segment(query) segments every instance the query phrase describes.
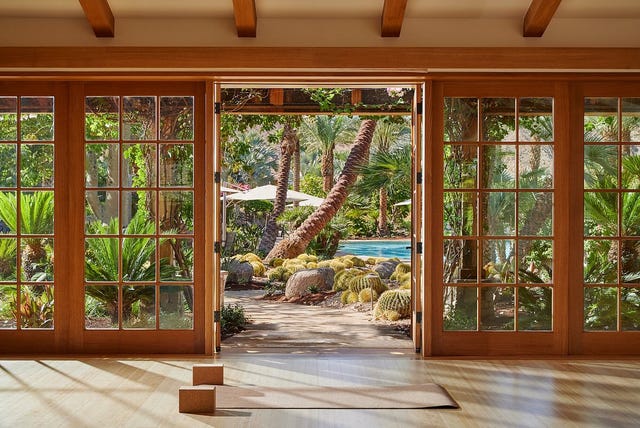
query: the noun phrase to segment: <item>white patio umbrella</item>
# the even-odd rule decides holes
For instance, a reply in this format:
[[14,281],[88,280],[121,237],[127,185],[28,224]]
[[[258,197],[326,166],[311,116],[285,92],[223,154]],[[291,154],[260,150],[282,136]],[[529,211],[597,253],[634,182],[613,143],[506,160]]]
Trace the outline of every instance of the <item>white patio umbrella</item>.
[[299,206],[308,206],[319,207],[324,201],[324,199],[319,197],[312,196],[312,197],[306,200],[299,202]]
[[405,200],[395,204],[393,205],[396,206],[410,205],[412,204],[412,200],[410,199],[406,199],[408,200]]
[[221,186],[220,190],[222,195],[222,224],[221,237],[222,245],[226,245],[226,236],[227,238],[226,231],[227,227],[226,226],[226,207],[227,195],[231,193],[237,193],[241,191],[235,189],[224,186]]
[[[254,188],[244,192],[235,193],[227,196],[228,200],[244,201],[255,200],[275,200],[277,187],[273,185],[267,185]],[[287,190],[287,201],[291,202],[294,201],[305,201],[315,197],[314,196],[292,190]]]

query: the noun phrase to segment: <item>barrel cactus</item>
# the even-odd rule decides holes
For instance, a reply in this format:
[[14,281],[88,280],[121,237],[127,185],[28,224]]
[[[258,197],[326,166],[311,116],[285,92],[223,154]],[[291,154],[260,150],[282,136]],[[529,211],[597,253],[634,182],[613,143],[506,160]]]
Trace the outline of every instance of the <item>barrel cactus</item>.
[[250,261],[249,263],[253,266],[254,276],[260,277],[264,275],[266,271],[266,269],[264,265],[261,261]]
[[383,293],[387,288],[382,282],[381,278],[377,274],[373,273],[369,273],[369,274],[357,276],[349,280],[349,290],[353,292],[358,293],[366,288],[370,288],[374,290],[377,294]]
[[334,281],[333,290],[336,291],[343,291],[348,289],[349,285],[349,280],[354,277],[363,274],[363,272],[359,270],[355,269],[345,269],[336,273],[334,277]]
[[401,281],[401,275],[406,274],[411,272],[411,265],[406,263],[398,263],[396,267],[394,272],[389,279]]
[[286,282],[292,273],[282,266],[278,266],[266,272],[266,274],[269,280],[275,281]]
[[370,288],[366,288],[362,290],[361,290],[358,295],[358,300],[363,303],[374,301],[378,298],[378,293]]
[[353,265],[353,267],[365,267],[366,265],[365,261],[362,259],[356,256],[352,255],[342,256],[342,260],[346,260],[350,261]]
[[240,258],[241,261],[254,262],[261,262],[261,258],[255,254],[253,253],[247,253],[243,255]]
[[341,298],[341,302],[346,305],[347,304],[352,304],[358,302],[359,298],[359,297],[358,293],[355,293],[348,290],[346,290],[342,293]]
[[283,262],[284,264],[284,259],[280,258],[273,258],[271,261],[270,265],[273,267],[277,267],[282,266]]
[[396,316],[391,311],[395,312],[399,315],[397,319],[411,316],[411,294],[410,290],[388,290],[381,294],[374,310],[374,316],[377,318],[385,318],[390,320]]

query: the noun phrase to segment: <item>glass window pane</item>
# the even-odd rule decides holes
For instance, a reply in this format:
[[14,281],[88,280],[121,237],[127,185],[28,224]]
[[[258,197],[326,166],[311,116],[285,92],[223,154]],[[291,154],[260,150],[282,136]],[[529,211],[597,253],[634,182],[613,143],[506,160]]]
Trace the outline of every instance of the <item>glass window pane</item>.
[[85,147],[85,183],[86,187],[118,187],[119,183],[119,144],[87,144]]
[[156,97],[150,96],[145,97],[123,97],[123,140],[153,140],[157,139],[157,124],[156,101]]
[[0,235],[7,234],[17,234],[17,201],[16,192],[0,191]]
[[464,142],[469,141],[474,142],[478,141],[478,100],[475,98],[444,98],[444,141],[449,142]]
[[160,130],[160,140],[188,140],[193,141],[194,137],[193,117],[194,103],[193,97],[189,96],[181,96],[177,97],[160,97],[160,115],[161,119]]
[[640,288],[631,288],[623,287],[621,290],[621,329],[624,331],[636,331],[640,330]]
[[621,274],[622,276],[621,281],[625,283],[640,283],[640,240],[623,240],[620,242],[621,248]]
[[21,279],[24,281],[38,282],[45,281],[53,281],[54,277],[53,251],[54,245],[52,238],[22,238],[20,247],[21,253]]
[[531,240],[521,239],[517,241],[518,247],[518,258],[519,262],[518,279],[519,283],[553,283],[552,275],[553,269],[553,240]]
[[546,142],[553,141],[554,137],[553,120],[553,98],[521,98],[519,101],[519,141]]
[[444,236],[468,236],[477,234],[476,218],[477,210],[477,193],[473,192],[446,192],[443,194],[444,202]]
[[473,283],[477,282],[477,240],[459,240],[445,239],[443,243],[443,283]]
[[193,239],[171,238],[161,240],[161,254],[168,254],[160,259],[160,269],[161,281],[193,281]]
[[156,192],[152,191],[122,191],[122,225],[124,234],[147,235],[155,234],[155,213],[156,209],[155,204],[155,198]]
[[618,141],[618,98],[584,98],[584,141],[593,143]]
[[17,323],[16,324],[17,304],[17,287],[14,285],[0,285],[0,329],[16,329]]
[[586,145],[584,148],[584,187],[587,189],[612,189],[618,187],[618,147],[607,145]]
[[21,141],[54,141],[54,97],[21,97],[21,113],[20,117]]
[[515,154],[515,146],[511,145],[484,145],[482,151],[482,187],[489,189],[511,189],[515,188],[516,167]]
[[160,169],[159,174],[160,182],[160,186],[167,187],[189,187],[193,186],[193,144],[160,144]]
[[521,145],[518,150],[519,154],[519,188],[525,188],[540,189],[553,187],[554,159],[554,148],[550,145]]
[[20,207],[21,212],[20,223],[21,233],[25,235],[53,235],[54,231],[54,191],[36,191],[34,192],[21,192]]
[[151,282],[156,280],[156,242],[155,238],[124,238],[122,245],[122,280],[128,282]]
[[477,188],[477,169],[478,145],[446,145],[444,148],[444,189]]
[[501,239],[499,240],[487,240],[483,242],[483,259],[482,266],[483,278],[482,282],[487,283],[511,283],[515,282],[515,277],[514,273],[515,265],[515,240]]
[[119,140],[120,100],[118,96],[102,96],[98,97],[85,97],[85,139],[89,141],[96,140],[94,141]]
[[443,325],[445,331],[473,331],[477,330],[477,287],[444,287],[443,304],[444,309],[443,316]]
[[628,142],[640,142],[640,98],[622,98],[622,132],[621,141]]
[[481,311],[480,330],[514,330],[515,300],[514,287],[481,287]]
[[483,141],[495,142],[508,141],[516,141],[515,128],[515,98],[484,98],[482,101],[482,113],[483,119],[482,123],[483,129],[482,133]]
[[122,186],[128,188],[147,188],[156,186],[156,156],[157,144],[139,144],[123,144],[122,167]]
[[518,290],[518,331],[552,331],[552,287],[520,287]]
[[85,233],[95,235],[113,234],[118,234],[119,230],[118,219],[118,191],[113,191],[100,190],[96,191],[85,191]]
[[161,233],[170,234],[193,234],[193,191],[161,191],[159,194],[159,206],[158,210],[160,225],[160,229]]
[[188,285],[186,286],[160,286],[160,329],[193,329],[193,286]]
[[618,245],[617,241],[601,240],[584,240],[584,257],[583,261],[584,269],[584,282],[596,284],[613,284],[618,283]]
[[54,287],[51,285],[22,285],[20,288],[21,292],[20,297],[20,323],[22,329],[54,329]]
[[511,236],[515,235],[515,219],[516,215],[515,204],[515,192],[492,192],[481,194],[483,234],[490,236]]
[[522,236],[553,236],[553,192],[520,192],[518,195],[518,214],[519,234]]
[[584,192],[584,236],[616,236],[618,233],[618,194],[611,192]]
[[0,238],[0,281],[15,281],[17,273],[17,238]]
[[23,144],[21,147],[21,158],[20,181],[22,187],[53,187],[54,181],[54,146],[51,144]]
[[640,236],[640,192],[624,192],[621,194],[622,202],[622,236],[633,236],[635,237]]
[[0,141],[17,141],[17,97],[0,97]]
[[155,286],[150,285],[146,286],[123,286],[122,291],[122,314],[123,318],[122,323],[123,328],[128,329],[153,329],[156,327],[155,306]]
[[613,287],[586,287],[584,290],[584,329],[587,331],[615,331],[617,327],[617,288]]
[[[0,144],[0,187],[15,187],[17,184],[17,144]],[[1,121],[0,126],[2,126]]]
[[107,282],[118,281],[119,277],[118,263],[119,245],[117,238],[87,238],[85,241],[85,281]]
[[118,285],[106,285],[102,286],[85,286],[85,329],[117,329],[119,316],[118,311]]
[[622,147],[622,189],[633,189],[637,190],[640,189],[640,145],[626,145]]

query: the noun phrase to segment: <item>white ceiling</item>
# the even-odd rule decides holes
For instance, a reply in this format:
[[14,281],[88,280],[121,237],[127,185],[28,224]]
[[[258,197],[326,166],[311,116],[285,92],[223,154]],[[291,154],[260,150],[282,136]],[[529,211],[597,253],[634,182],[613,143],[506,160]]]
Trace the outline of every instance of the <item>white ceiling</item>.
[[[380,16],[384,0],[255,0],[258,18],[322,19],[371,18]],[[522,18],[532,0],[409,0],[404,18],[437,19],[510,18]],[[233,18],[232,0],[108,0],[116,18],[205,18]],[[640,0],[563,0],[554,17],[558,19],[581,19],[596,18],[619,19],[640,18]],[[84,16],[78,0],[0,0],[0,16],[22,18],[71,18]]]

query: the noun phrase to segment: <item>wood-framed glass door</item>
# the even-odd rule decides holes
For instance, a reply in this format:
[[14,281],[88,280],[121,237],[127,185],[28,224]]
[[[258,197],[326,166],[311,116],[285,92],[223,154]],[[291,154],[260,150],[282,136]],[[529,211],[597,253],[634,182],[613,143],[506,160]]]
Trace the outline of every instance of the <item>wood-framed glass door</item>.
[[573,196],[574,216],[577,220],[573,232],[577,236],[573,263],[575,284],[572,296],[572,306],[576,309],[571,316],[571,352],[579,354],[636,354],[640,348],[640,86],[637,82],[594,83],[576,84],[572,101],[575,106],[572,124],[576,134],[573,151],[584,168],[577,168],[573,182]]
[[74,326],[79,337],[78,348],[79,352],[166,353],[205,353],[204,218],[204,158],[205,146],[204,123],[204,85],[196,83],[157,82],[93,82],[75,88],[73,102],[77,104],[74,113],[76,150],[72,156],[83,173],[74,175],[78,191],[73,196],[78,207],[74,219],[82,231],[75,247],[81,249],[84,262],[82,280],[76,299],[84,308],[84,316]]
[[0,341],[5,352],[38,352],[46,349],[56,353],[64,344],[70,287],[66,280],[62,262],[55,263],[55,254],[64,254],[64,243],[59,232],[64,229],[64,181],[57,161],[64,152],[67,136],[65,123],[67,101],[65,84],[52,85],[37,83],[0,82],[0,320]]
[[431,225],[431,355],[559,354],[565,351],[566,324],[562,316],[567,294],[566,269],[561,250],[565,244],[566,232],[565,199],[558,197],[565,179],[556,166],[567,154],[566,135],[558,130],[567,125],[562,88],[551,82],[433,82],[432,186],[433,218]]

